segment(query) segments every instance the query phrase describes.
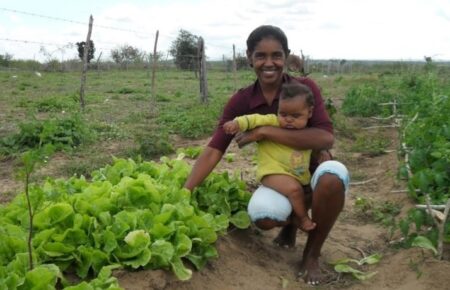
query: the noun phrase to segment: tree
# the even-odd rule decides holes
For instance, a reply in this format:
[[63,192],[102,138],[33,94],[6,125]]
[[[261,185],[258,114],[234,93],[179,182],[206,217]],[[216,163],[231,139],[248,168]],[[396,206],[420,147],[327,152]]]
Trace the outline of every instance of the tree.
[[11,54],[6,53],[4,54],[0,54],[0,66],[8,67],[10,64],[13,57]]
[[174,61],[177,68],[184,69],[195,69],[197,66],[197,62],[198,58],[197,55],[197,51],[198,39],[200,38],[185,30],[181,29],[178,36],[176,40],[173,41],[169,52],[175,59]]
[[111,52],[111,56],[116,63],[126,67],[124,68],[128,68],[128,64],[132,62],[135,63],[142,63],[144,59],[145,55],[145,53],[140,51],[139,49],[126,44],[116,49],[112,49]]
[[[84,41],[76,43],[79,57],[83,62],[84,58],[84,51],[86,44],[87,43]],[[94,43],[91,39],[90,41],[89,49],[88,54],[88,59],[87,57],[88,64],[94,58],[95,48]]]

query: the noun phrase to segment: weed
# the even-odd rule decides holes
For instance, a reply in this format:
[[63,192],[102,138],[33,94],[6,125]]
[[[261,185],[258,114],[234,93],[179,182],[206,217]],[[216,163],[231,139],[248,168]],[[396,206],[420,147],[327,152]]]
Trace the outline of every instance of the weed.
[[176,152],[178,154],[176,155],[183,154],[192,159],[196,159],[201,153],[203,151],[203,147],[199,146],[190,146],[192,147],[182,148],[178,148]]
[[136,91],[136,90],[131,88],[125,87],[121,88],[116,91],[121,94],[128,94],[135,93]]
[[395,218],[400,212],[401,206],[397,203],[389,201],[376,201],[370,198],[361,197],[357,197],[355,203],[355,211],[357,216],[361,218],[383,224],[385,226],[395,226]]
[[157,156],[166,155],[175,152],[169,140],[169,136],[167,132],[163,131],[155,132],[150,131],[145,133],[137,134],[135,138],[138,145],[137,154],[145,158],[152,158]]
[[381,106],[378,104],[387,102],[391,100],[391,97],[383,92],[382,90],[374,86],[370,85],[362,85],[357,87],[352,87],[346,96],[343,102],[342,106],[342,110],[346,116],[352,116],[367,117],[376,116],[380,116],[392,114],[391,110],[383,106]]
[[48,119],[43,121],[37,120],[19,124],[19,133],[0,139],[1,148],[0,153],[10,155],[28,150],[42,147],[49,143],[54,146],[56,150],[65,150],[73,148],[80,145],[82,143],[92,140],[94,136],[84,120],[80,115],[75,114],[64,118]]
[[382,136],[371,136],[369,137],[362,134],[357,136],[356,140],[351,147],[351,151],[355,152],[359,152],[372,157],[381,155],[385,153],[387,148],[391,143],[391,141]]

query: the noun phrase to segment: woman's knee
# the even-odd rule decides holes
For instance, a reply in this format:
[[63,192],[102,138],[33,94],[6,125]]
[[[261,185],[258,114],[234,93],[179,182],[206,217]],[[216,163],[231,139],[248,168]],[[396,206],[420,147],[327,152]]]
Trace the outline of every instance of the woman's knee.
[[341,179],[336,175],[331,173],[324,173],[319,179],[317,184],[316,186],[324,187],[329,191],[339,190],[340,191],[345,191],[345,186]]
[[340,191],[347,192],[348,190],[350,177],[347,168],[341,163],[337,161],[331,160],[332,161],[327,161],[319,165],[312,177],[311,181],[311,185],[314,191],[319,188],[324,189],[328,192],[333,192]]

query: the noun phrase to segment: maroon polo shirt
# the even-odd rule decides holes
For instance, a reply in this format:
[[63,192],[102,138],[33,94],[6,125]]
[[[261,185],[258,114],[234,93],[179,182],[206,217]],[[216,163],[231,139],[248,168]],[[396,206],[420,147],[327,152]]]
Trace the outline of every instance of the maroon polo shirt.
[[[250,114],[277,114],[279,98],[281,87],[270,107],[267,103],[260,87],[257,79],[254,84],[240,90],[232,96],[226,105],[218,125],[208,146],[219,150],[225,152],[232,140],[234,136],[224,132],[223,127],[224,123],[235,118],[235,117]],[[315,104],[312,116],[308,121],[307,127],[316,127],[327,131],[333,134],[333,127],[329,117],[325,109],[323,100],[319,89],[313,80],[305,77],[298,78],[284,73],[282,80],[283,84],[288,82],[297,81],[309,87],[314,95],[315,100]],[[316,162],[312,160],[311,165]]]

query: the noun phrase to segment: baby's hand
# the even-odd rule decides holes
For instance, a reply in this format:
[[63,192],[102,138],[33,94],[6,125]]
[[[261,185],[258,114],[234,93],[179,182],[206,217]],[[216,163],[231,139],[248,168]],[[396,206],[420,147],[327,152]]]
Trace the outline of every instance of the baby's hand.
[[234,121],[230,121],[226,122],[223,126],[223,130],[224,128],[225,133],[230,134],[235,134],[239,132],[239,126],[238,122],[233,120]]

